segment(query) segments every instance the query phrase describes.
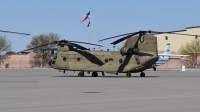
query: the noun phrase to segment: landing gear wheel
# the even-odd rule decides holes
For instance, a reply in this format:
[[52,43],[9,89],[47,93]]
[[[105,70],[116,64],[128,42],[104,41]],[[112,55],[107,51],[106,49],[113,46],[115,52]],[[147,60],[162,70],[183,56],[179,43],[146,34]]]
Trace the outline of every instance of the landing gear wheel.
[[102,72],[102,76],[105,76],[105,74],[106,73]]
[[126,77],[131,77],[131,73],[129,72],[127,72]]
[[145,73],[143,72],[141,72],[140,76],[143,77],[145,77]]
[[156,71],[156,67],[154,67],[153,70]]
[[82,71],[78,73],[79,78],[80,77],[84,77],[84,71]]
[[97,77],[98,75],[98,73],[97,72],[93,72],[92,75],[92,77]]

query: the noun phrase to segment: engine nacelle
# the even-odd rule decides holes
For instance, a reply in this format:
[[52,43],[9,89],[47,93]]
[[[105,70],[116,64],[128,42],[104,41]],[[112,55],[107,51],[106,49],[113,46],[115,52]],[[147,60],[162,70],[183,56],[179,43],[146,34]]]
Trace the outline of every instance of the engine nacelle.
[[58,44],[57,49],[59,51],[70,51],[74,50],[73,46],[72,45],[62,44]]

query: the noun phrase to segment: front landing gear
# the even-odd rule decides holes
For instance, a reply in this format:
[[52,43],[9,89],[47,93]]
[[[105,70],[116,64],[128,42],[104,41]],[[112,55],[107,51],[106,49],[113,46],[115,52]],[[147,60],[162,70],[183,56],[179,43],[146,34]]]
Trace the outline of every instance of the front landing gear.
[[127,72],[126,77],[131,77],[131,73],[129,72]]
[[140,75],[140,77],[145,77],[145,73],[143,72],[141,72]]
[[78,74],[79,77],[84,77],[84,71],[80,71]]

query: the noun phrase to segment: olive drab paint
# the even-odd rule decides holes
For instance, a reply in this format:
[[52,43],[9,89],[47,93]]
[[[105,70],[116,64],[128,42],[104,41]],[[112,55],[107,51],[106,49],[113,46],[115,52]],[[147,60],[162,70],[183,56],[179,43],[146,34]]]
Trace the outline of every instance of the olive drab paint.
[[119,50],[121,51],[98,51],[82,50],[76,49],[72,46],[69,44],[64,43],[58,44],[57,49],[57,54],[53,57],[57,57],[51,60],[49,64],[52,68],[62,70],[77,71],[88,72],[92,72],[97,74],[97,72],[102,72],[103,75],[105,73],[103,72],[112,73],[125,73],[129,74],[131,73],[142,72],[151,67],[158,59],[159,58],[157,50],[157,37],[154,36],[150,34],[143,34],[145,35],[133,36],[127,39],[125,45]]

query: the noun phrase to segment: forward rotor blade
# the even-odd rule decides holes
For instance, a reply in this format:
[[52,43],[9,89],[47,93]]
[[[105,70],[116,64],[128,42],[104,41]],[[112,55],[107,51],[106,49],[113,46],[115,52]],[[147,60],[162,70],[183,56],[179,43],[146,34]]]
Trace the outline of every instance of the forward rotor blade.
[[19,53],[30,50],[42,47],[52,44],[55,44],[53,43],[54,42],[50,43],[39,46],[31,48],[18,52],[16,53]]
[[122,36],[129,35],[136,33],[137,32],[132,32],[134,33],[130,33],[119,35],[115,36],[104,39],[98,41],[98,42],[110,39]]
[[[16,53],[19,53],[30,50],[42,47],[47,46],[52,44],[63,43],[61,42],[66,43],[67,43],[72,45],[80,49],[85,50],[90,50],[80,45],[76,44],[75,43],[79,43],[92,45],[97,46],[103,47],[104,46],[90,43],[82,42],[74,41],[60,40],[61,41],[56,41],[46,44],[35,47],[31,48],[18,52]],[[74,42],[74,43],[70,43],[70,42]]]
[[68,43],[82,50],[90,50],[80,45],[73,43]]
[[75,41],[62,40],[58,41],[58,42],[71,43],[69,42],[78,43],[87,44],[97,46],[104,47],[101,45],[95,44],[83,42]]
[[61,42],[66,43],[70,43],[68,41],[64,39],[65,40],[61,40],[57,41],[57,43]]
[[75,41],[69,41],[67,42],[79,43],[92,45],[96,46],[103,47],[102,45],[95,44],[83,42]]
[[132,34],[119,39],[111,43],[111,44],[115,45],[123,41],[124,40],[125,40],[132,36],[139,34],[141,32],[136,32]]
[[27,49],[16,53],[19,53],[30,50],[35,49],[41,47],[43,47],[48,45],[50,44],[44,44],[46,45],[36,46],[38,47],[33,47],[29,49]]

